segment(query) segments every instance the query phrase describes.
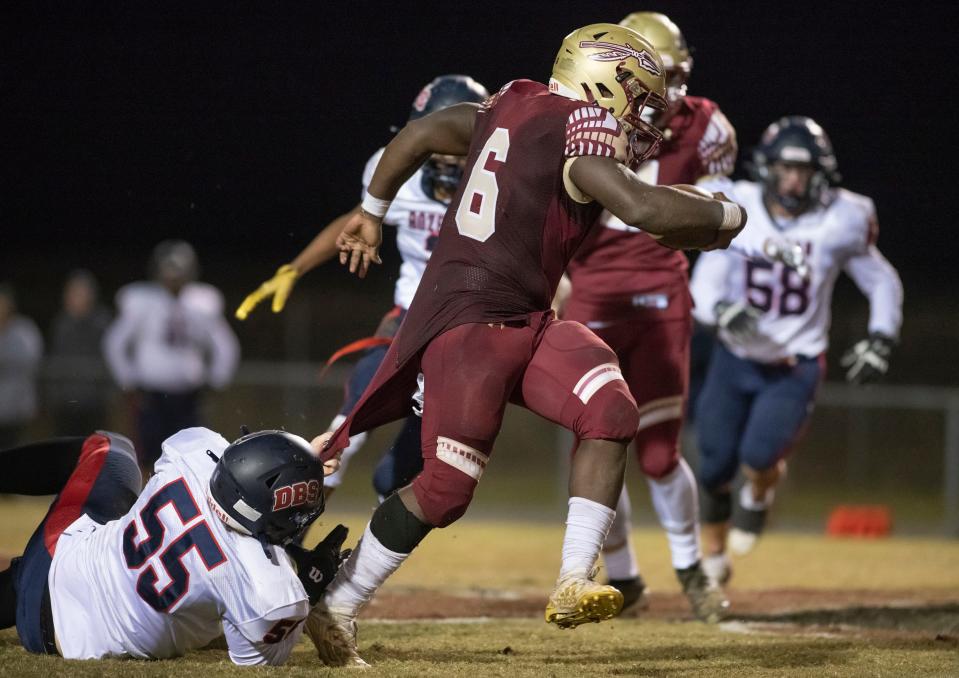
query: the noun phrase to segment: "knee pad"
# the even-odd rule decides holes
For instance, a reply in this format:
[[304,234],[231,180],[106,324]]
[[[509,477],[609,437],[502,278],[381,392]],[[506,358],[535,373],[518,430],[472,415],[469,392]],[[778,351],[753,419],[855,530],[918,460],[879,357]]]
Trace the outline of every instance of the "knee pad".
[[618,379],[605,385],[590,398],[576,423],[575,433],[580,439],[629,440],[635,436],[639,423],[639,410],[624,380]]
[[785,451],[781,449],[771,450],[757,450],[756,449],[743,449],[742,456],[742,466],[750,470],[757,475],[775,475],[777,472],[777,467],[779,462],[784,456]]
[[681,424],[680,419],[668,420],[638,431],[635,440],[636,450],[642,472],[648,477],[654,479],[662,479],[671,473],[677,466],[680,458],[678,441]]
[[700,516],[703,523],[722,523],[726,522],[731,518],[732,510],[732,502],[731,493],[727,490],[712,490],[700,485]]
[[735,478],[738,467],[738,459],[735,451],[731,450],[726,454],[715,451],[702,446],[700,450],[700,457],[697,475],[701,486],[705,488],[719,488],[725,486]]
[[436,527],[445,527],[462,517],[471,502],[475,489],[488,461],[488,454],[440,435],[437,439],[435,456],[424,457],[423,470],[412,483],[417,501],[429,524]]
[[406,508],[398,494],[392,494],[375,510],[370,522],[370,531],[380,542],[386,548],[397,553],[411,553],[432,528],[422,522]]

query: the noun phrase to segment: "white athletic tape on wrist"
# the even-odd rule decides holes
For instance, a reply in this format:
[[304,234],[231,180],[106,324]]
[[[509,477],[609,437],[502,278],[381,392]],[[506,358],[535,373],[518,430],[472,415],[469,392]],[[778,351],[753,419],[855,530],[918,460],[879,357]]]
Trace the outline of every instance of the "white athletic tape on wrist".
[[731,230],[740,226],[742,219],[740,206],[734,203],[721,201],[721,205],[723,210],[723,217],[720,230]]
[[365,212],[375,217],[380,218],[384,217],[387,213],[391,204],[392,200],[382,200],[375,197],[366,190],[361,205],[361,209]]

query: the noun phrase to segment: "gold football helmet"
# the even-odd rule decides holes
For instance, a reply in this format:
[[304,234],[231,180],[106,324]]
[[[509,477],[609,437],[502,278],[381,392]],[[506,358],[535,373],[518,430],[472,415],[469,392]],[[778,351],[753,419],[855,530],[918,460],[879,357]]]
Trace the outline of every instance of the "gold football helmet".
[[564,39],[554,63],[549,86],[551,92],[572,98],[596,104],[605,108],[620,122],[628,136],[634,162],[640,162],[652,155],[662,138],[660,131],[642,118],[643,108],[650,108],[663,111],[667,108],[665,69],[656,49],[642,36],[629,28],[613,24],[602,23],[585,26],[572,32]]
[[678,26],[664,14],[653,12],[636,12],[628,15],[621,21],[619,25],[632,29],[648,40],[658,52],[664,64],[666,70],[667,98],[672,105],[686,95],[687,81],[690,75],[693,63],[689,48]]

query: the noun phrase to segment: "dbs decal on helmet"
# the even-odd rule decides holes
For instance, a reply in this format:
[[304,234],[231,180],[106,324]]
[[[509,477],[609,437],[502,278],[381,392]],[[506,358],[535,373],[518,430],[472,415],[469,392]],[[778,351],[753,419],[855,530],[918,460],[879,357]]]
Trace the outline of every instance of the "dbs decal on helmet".
[[320,483],[316,480],[311,480],[307,482],[302,481],[274,489],[274,498],[273,511],[283,510],[284,509],[316,502],[319,497],[320,489]]
[[646,49],[638,50],[632,47],[628,42],[623,45],[600,41],[579,41],[579,48],[593,48],[606,49],[607,51],[587,55],[589,59],[602,62],[623,61],[629,58],[635,58],[640,66],[654,76],[659,76],[662,72],[652,55]]
[[413,109],[419,112],[423,112],[425,109],[432,95],[433,83],[429,83],[420,91],[413,103]]

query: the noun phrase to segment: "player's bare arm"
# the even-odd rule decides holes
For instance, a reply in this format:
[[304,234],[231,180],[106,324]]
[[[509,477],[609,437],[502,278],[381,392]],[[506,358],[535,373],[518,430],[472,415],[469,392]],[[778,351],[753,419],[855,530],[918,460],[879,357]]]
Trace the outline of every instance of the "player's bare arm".
[[290,264],[301,276],[332,259],[337,254],[336,239],[350,219],[358,213],[360,209],[359,204],[352,209],[336,218],[317,234],[307,247],[302,250]]
[[609,157],[584,156],[571,159],[568,171],[569,178],[579,191],[598,202],[625,223],[640,228],[668,247],[688,249],[725,249],[746,224],[746,212],[740,206],[718,199],[709,198],[684,189],[646,184],[625,166]]
[[274,276],[260,285],[255,291],[247,296],[234,313],[239,320],[245,320],[252,311],[263,301],[272,296],[272,311],[277,314],[282,310],[297,280],[311,270],[333,258],[337,252],[336,239],[350,218],[359,212],[360,207],[358,206],[337,217],[321,230],[293,261],[280,267]]
[[400,188],[431,155],[464,155],[468,153],[476,115],[480,108],[478,104],[462,103],[441,110],[407,124],[387,146],[378,164],[359,212],[349,219],[336,241],[340,254],[340,264],[349,265],[350,272],[365,277],[371,263],[382,263],[377,252],[382,240],[382,220],[391,202]]

